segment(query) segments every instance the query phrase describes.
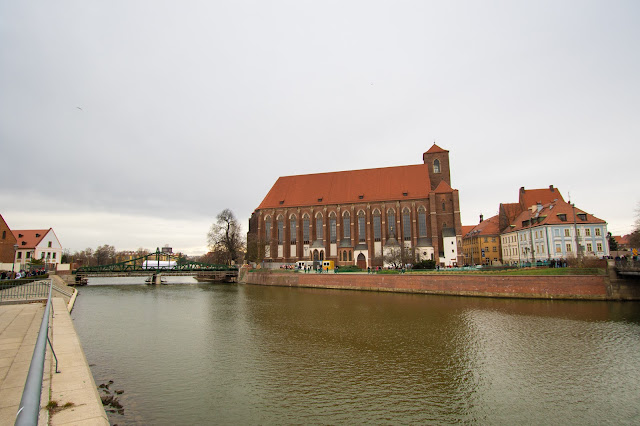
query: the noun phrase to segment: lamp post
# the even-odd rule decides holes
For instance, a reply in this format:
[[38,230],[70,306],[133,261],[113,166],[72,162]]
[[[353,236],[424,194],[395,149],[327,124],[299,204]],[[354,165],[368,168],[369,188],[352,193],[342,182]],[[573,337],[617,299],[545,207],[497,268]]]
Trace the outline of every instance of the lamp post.
[[12,277],[14,276],[14,272],[16,257],[17,250],[19,247],[19,245],[18,244],[14,244],[14,257],[12,265]]

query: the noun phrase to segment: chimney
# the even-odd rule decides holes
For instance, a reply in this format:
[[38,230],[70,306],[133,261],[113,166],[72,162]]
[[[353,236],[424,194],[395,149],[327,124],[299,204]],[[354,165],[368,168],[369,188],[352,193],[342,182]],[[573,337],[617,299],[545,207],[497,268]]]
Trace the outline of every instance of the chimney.
[[480,219],[480,223],[484,222],[483,221],[483,216],[481,213],[479,217]]
[[520,188],[520,194],[524,193],[525,192],[525,188],[524,186]]
[[550,185],[549,188],[551,192],[554,192],[554,186],[552,185]]

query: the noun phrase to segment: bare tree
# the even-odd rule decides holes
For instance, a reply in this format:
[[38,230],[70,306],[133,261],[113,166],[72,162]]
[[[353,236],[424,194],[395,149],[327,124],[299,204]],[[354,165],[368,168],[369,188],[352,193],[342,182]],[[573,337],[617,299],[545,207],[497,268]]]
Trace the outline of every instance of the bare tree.
[[209,247],[212,252],[223,252],[225,255],[225,264],[237,263],[243,253],[245,247],[245,243],[239,223],[230,209],[225,209],[216,216],[216,223],[213,224],[207,236]]
[[116,252],[115,247],[107,244],[98,247],[95,251],[94,255],[97,265],[104,265],[108,264],[115,263],[116,256]]
[[640,202],[635,210],[636,216],[634,225],[634,229],[630,235],[629,240],[630,248],[640,249]]

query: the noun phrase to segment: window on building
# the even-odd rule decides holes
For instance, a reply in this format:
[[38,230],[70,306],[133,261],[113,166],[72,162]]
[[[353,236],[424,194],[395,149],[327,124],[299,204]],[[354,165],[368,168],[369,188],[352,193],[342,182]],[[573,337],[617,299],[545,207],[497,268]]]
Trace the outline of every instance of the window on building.
[[277,240],[279,245],[282,245],[284,241],[284,221],[282,216],[279,216],[277,220]]
[[373,213],[373,225],[374,237],[374,241],[381,241],[381,219],[380,212],[376,210]]
[[396,230],[396,223],[395,212],[393,209],[389,209],[387,213],[387,217],[388,227],[389,236],[393,236],[397,237]]
[[572,247],[571,243],[566,243],[566,252],[568,253],[572,252]]
[[310,220],[309,216],[305,214],[303,217],[303,243],[305,244],[309,244],[310,238]]
[[560,229],[556,228],[555,230],[554,228],[554,236],[555,236],[559,237],[560,235]]
[[580,229],[576,229],[577,236],[580,236],[581,234],[581,230]]
[[591,252],[593,251],[592,246],[592,244],[591,243],[587,243],[587,252]]
[[442,210],[443,212],[446,211],[446,206],[445,202],[442,202]]
[[438,159],[435,159],[433,163],[433,169],[434,173],[440,173],[440,163]]
[[421,206],[418,211],[418,236],[421,237],[426,237],[427,235],[426,213],[425,209]]
[[601,236],[601,229],[599,228],[595,228],[595,235],[597,236]]
[[318,213],[318,215],[316,215],[316,239],[320,241],[324,240],[323,239],[323,218],[321,213]]
[[3,231],[2,235],[2,239],[6,239],[6,231]]
[[560,221],[565,221],[566,223],[567,219],[566,214],[557,214],[558,217]]
[[598,252],[602,252],[603,251],[603,247],[602,243],[598,242],[597,245],[597,250]]
[[347,210],[343,215],[343,237],[346,239],[350,239],[350,214]]
[[297,218],[293,215],[290,219],[290,244],[296,244],[297,242]]
[[587,236],[591,236],[591,230],[592,229],[588,228],[586,229],[585,230],[585,235]]
[[335,213],[331,213],[329,220],[330,234],[330,242],[332,243],[336,243],[337,239],[336,228],[337,224],[336,223],[336,218]]
[[584,213],[578,213],[577,215],[580,220],[585,221],[587,220],[586,214]]
[[50,240],[48,243],[48,247],[51,248],[52,247],[52,243]]
[[17,252],[17,259],[21,259],[22,257],[22,252]]
[[405,209],[403,213],[403,237],[405,241],[410,241],[411,239],[411,224],[410,213],[408,209]]
[[56,259],[56,253],[54,253],[56,252],[52,253],[52,258],[55,259]]
[[565,228],[564,231],[564,235],[568,237],[569,235],[570,237],[570,230],[569,228]]
[[557,244],[555,245],[556,253],[560,253],[562,252],[561,245],[559,244]]
[[267,217],[265,220],[265,241],[269,242],[271,238],[271,222],[270,217]]
[[366,242],[366,234],[365,217],[365,213],[361,210],[358,214],[358,239],[360,243]]
[[31,252],[26,252],[26,258],[29,259],[31,258]]

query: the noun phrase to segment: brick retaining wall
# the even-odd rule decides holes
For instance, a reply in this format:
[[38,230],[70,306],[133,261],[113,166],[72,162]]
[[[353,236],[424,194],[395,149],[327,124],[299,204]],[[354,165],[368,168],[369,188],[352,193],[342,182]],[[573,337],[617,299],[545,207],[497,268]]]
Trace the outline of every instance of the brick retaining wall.
[[298,273],[270,273],[248,272],[243,282],[250,284],[280,286],[325,288],[436,294],[495,297],[504,297],[556,299],[609,300],[618,298],[611,296],[607,278],[603,276],[507,276],[485,275],[426,275],[408,274],[404,275],[332,274],[323,275]]

